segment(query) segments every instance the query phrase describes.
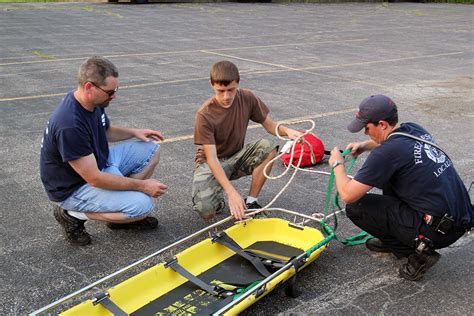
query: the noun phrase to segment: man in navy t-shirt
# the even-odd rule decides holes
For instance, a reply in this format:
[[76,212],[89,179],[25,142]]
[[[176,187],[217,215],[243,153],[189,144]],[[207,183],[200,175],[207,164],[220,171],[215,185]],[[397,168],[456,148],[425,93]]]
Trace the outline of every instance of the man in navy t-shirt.
[[[150,140],[164,140],[162,135],[159,131],[112,126],[104,110],[116,96],[118,85],[118,71],[110,61],[102,57],[91,57],[80,66],[77,89],[68,93],[52,114],[47,123],[41,145],[40,168],[41,179],[49,199],[55,203],[54,216],[61,225],[68,240],[75,245],[85,245],[90,243],[91,239],[84,226],[85,221],[89,219],[107,222],[107,226],[112,229],[149,229],[156,228],[158,223],[157,219],[148,215],[154,208],[153,199],[165,193],[167,186],[154,179],[150,179],[159,160],[159,146]],[[138,141],[122,142],[110,148],[108,143],[127,140],[136,137]]]
[[[337,148],[333,149],[328,163],[332,166],[335,176],[337,190],[346,204],[346,214],[356,225],[377,238],[367,240],[366,247],[372,251],[392,253],[399,258],[409,258],[398,270],[402,278],[415,281],[421,279],[426,271],[436,263],[441,256],[434,250],[449,246],[461,237],[472,226],[472,207],[468,192],[448,156],[435,144],[431,135],[422,127],[414,123],[398,124],[398,114],[396,104],[389,98],[382,95],[375,95],[364,99],[355,118],[347,128],[352,132],[359,132],[362,128],[371,139],[363,142],[349,144],[347,147],[355,157],[365,151],[371,151],[365,162],[352,180],[347,176],[343,167],[344,159]],[[365,194],[375,187],[383,190],[383,195],[375,194]]]

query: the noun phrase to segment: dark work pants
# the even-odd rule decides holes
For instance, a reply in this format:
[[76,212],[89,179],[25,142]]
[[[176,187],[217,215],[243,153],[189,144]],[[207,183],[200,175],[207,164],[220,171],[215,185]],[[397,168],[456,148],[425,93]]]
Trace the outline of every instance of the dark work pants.
[[407,256],[415,252],[416,244],[415,240],[419,234],[429,238],[432,242],[431,248],[438,249],[449,246],[462,236],[465,232],[451,232],[444,235],[435,231],[424,222],[422,218],[422,214],[412,209],[406,204],[394,197],[386,195],[372,194],[367,194],[362,198],[354,203],[346,205],[346,213],[353,223],[365,231],[377,238],[378,238],[396,254],[402,256]]

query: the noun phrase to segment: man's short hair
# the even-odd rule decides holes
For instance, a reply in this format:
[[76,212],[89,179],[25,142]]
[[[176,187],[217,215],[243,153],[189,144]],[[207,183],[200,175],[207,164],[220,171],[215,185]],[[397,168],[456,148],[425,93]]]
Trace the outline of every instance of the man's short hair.
[[396,113],[391,117],[384,120],[391,126],[394,127],[398,122],[398,113]]
[[229,61],[224,60],[216,63],[212,67],[210,73],[210,80],[212,85],[217,84],[227,86],[233,81],[239,83],[240,77],[238,69],[236,65]]
[[99,56],[94,56],[89,58],[84,62],[80,66],[78,74],[78,84],[81,86],[87,82],[91,82],[95,84],[100,86],[105,84],[105,79],[111,76],[117,78],[119,75],[118,71],[114,64],[107,59],[103,57]]

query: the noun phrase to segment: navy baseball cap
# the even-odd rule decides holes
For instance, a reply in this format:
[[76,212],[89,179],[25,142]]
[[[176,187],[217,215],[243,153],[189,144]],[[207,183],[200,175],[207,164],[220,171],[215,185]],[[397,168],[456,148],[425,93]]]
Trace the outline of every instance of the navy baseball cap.
[[353,133],[359,132],[361,130],[369,123],[375,123],[381,120],[388,120],[394,117],[397,113],[397,109],[396,105],[389,97],[382,95],[373,95],[366,98],[361,102],[359,106],[359,110],[356,115],[356,117],[347,127],[348,130]]

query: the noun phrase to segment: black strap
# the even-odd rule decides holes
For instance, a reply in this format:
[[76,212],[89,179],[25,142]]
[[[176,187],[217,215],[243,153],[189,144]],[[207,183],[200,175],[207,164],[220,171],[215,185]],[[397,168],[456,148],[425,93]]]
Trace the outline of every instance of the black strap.
[[195,285],[209,293],[216,296],[219,296],[219,293],[210,285],[192,274],[180,265],[178,263],[176,258],[173,258],[172,260],[166,263],[165,262],[165,267],[169,267]]
[[237,254],[250,262],[257,270],[262,276],[267,277],[271,274],[266,268],[263,264],[259,258],[254,257],[243,251],[243,249],[231,238],[224,232],[220,232],[213,236],[213,241],[217,242],[233,251]]
[[99,304],[106,308],[109,311],[115,316],[128,316],[130,315],[125,312],[112,301],[110,300],[109,295],[108,293],[100,293],[100,294],[93,298],[93,305],[95,305]]
[[[324,150],[324,155],[329,155],[330,156],[331,155],[331,151],[327,150]],[[343,150],[339,150],[341,154],[343,151]]]

